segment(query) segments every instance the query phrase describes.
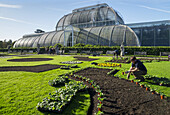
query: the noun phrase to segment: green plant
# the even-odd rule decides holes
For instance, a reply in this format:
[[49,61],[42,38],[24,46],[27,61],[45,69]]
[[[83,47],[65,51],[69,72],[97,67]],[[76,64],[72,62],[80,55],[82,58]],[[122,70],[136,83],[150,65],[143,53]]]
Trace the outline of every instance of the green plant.
[[86,78],[86,82],[89,82],[91,80],[88,78]]
[[102,97],[104,98],[101,97],[98,97],[99,102],[104,102],[102,101],[106,98]]
[[100,108],[100,110],[103,104],[98,103],[97,106],[97,108]]
[[87,86],[82,83],[84,82],[78,82],[80,81],[76,82],[71,81],[64,86],[67,88],[62,89],[64,88],[60,88],[56,91],[52,93],[49,93],[49,96],[43,99],[43,101],[38,103],[36,107],[39,111],[50,111],[59,112],[63,111],[63,109],[68,103],[69,105],[69,103],[73,97],[74,96],[75,96],[78,91],[83,90],[87,88]]
[[161,97],[162,96],[164,96],[166,95],[162,92],[160,92]]
[[100,115],[105,114],[101,111],[98,111],[96,115]]
[[60,69],[70,69],[70,67],[68,66],[61,66]]
[[52,86],[56,86],[63,85],[69,81],[68,78],[68,76],[60,76],[54,79],[55,80],[51,80],[47,83]]

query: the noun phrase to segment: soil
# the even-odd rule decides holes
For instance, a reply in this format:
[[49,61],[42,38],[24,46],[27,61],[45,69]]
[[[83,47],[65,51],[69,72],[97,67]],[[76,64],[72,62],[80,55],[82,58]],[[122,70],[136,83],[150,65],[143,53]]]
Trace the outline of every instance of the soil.
[[109,62],[122,63],[132,63],[130,61],[126,60],[122,60],[118,59],[120,60],[113,59],[105,62]]
[[80,61],[90,61],[99,60],[96,58],[92,58],[84,57],[76,56],[78,57],[73,57]]
[[61,67],[63,65],[56,65],[48,64],[44,64],[44,65],[30,66],[14,66],[0,67],[0,72],[9,71],[21,71],[32,72],[36,72],[37,73],[46,71],[56,69]]
[[[127,114],[127,115],[131,114],[150,115],[150,114],[155,115],[166,115],[170,114],[170,101],[165,99],[161,100],[160,96],[145,90],[145,88],[141,88],[140,86],[135,83],[131,83],[131,82],[126,80],[107,75],[107,73],[111,70],[107,69],[87,68],[89,69],[82,70],[75,74],[81,75],[95,81],[101,88],[106,98],[103,103],[102,110],[103,111],[105,115],[114,115]],[[92,105],[90,111],[89,109],[89,114],[93,114],[97,112],[97,101],[98,103],[97,96],[97,92],[96,94],[92,88],[91,91]]]
[[26,62],[39,61],[45,61],[54,60],[51,58],[23,58],[19,59],[11,59],[6,61],[20,62]]

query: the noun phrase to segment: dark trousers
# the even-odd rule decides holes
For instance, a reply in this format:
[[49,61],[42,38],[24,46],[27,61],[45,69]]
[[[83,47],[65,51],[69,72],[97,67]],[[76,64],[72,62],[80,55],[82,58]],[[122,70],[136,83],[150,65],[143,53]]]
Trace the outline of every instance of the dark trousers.
[[145,71],[138,70],[140,71],[134,71],[133,74],[136,78],[137,79],[143,80],[144,82],[144,78],[143,75],[146,75],[148,73]]

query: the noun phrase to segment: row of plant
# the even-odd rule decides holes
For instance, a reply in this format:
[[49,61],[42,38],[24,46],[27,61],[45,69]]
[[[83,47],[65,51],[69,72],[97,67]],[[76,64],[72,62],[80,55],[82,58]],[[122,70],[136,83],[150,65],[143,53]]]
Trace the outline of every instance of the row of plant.
[[78,61],[64,61],[66,62],[61,62],[59,63],[66,64],[80,64],[84,62]]
[[62,75],[60,76],[58,76],[58,77],[54,79],[49,81],[48,83],[49,85],[54,87],[58,86],[65,85],[66,82],[67,84],[70,80],[69,81],[68,76]]
[[80,75],[77,75],[73,73],[70,73],[69,76],[72,77],[77,78],[75,79],[83,80],[85,82],[89,83],[92,87],[93,88],[94,88],[97,93],[98,97],[98,101],[97,106],[98,112],[94,114],[99,115],[103,114],[102,110],[103,100],[105,99],[104,94],[103,94],[101,89],[99,85],[98,86],[96,82],[93,81],[95,80],[91,80],[88,78],[84,77]]
[[[160,95],[161,99],[164,99],[166,97],[164,93],[157,89],[147,83],[143,82],[141,82],[139,83],[142,88],[146,88],[146,91],[149,91],[153,93],[151,94],[156,94]],[[136,82],[136,84],[137,84],[137,83]]]
[[162,77],[158,77],[154,75],[146,75],[144,76],[146,80],[147,79],[149,82],[162,86],[170,86],[170,80],[168,78]]
[[87,87],[83,82],[77,81],[70,81],[70,82],[65,84],[65,88],[60,88],[54,92],[53,93],[49,93],[49,96],[43,99],[43,101],[38,103],[36,107],[39,111],[46,111],[59,113],[63,111],[66,106],[70,103],[72,99],[76,94],[78,91],[82,91],[86,89]]
[[118,66],[121,67],[121,64],[113,63],[99,63],[96,65],[104,67],[114,67]]
[[[156,94],[160,95],[161,99],[164,99],[166,97],[164,93],[157,89],[153,87],[153,86],[146,82],[140,82],[140,80],[132,80],[134,79],[130,80],[132,84],[133,83],[134,83],[135,81],[136,85],[140,85],[140,87],[145,88],[147,89],[145,90],[152,92],[152,94]],[[107,73],[109,75],[113,75],[113,76],[118,78],[121,79],[127,80],[125,76],[125,72],[122,72],[122,75],[118,75],[112,74],[112,72],[117,71],[119,70],[114,69],[116,70],[113,70]],[[150,77],[148,74],[148,79]]]
[[74,68],[78,68],[78,65],[64,65],[66,66],[61,66],[60,69],[67,69]]

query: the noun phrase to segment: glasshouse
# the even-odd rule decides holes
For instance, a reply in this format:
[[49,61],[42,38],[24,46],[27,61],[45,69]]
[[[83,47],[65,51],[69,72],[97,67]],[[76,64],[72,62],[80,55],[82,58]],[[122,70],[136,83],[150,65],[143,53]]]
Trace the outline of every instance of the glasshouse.
[[128,26],[135,32],[139,39],[141,47],[142,46],[170,46],[170,20],[165,20],[163,21],[146,22],[142,23],[135,23],[127,24],[127,26]]
[[47,32],[38,32],[34,34],[24,35],[23,37],[16,41],[13,47],[17,48],[18,47],[37,47],[37,45],[41,47],[52,46],[53,46],[58,43],[59,43],[65,46],[72,46],[78,43],[91,44],[91,45],[112,46],[119,46],[122,44],[126,46],[140,46],[140,42],[137,36],[133,30],[129,27],[125,25],[122,17],[121,14],[104,3],[105,4],[99,4],[92,6],[91,6],[75,9],[71,13],[64,16],[59,20],[56,26],[56,30],[55,31]]
[[89,44],[93,45],[110,46],[119,46],[123,44],[125,46],[170,46],[170,20],[151,22],[136,23],[128,24],[124,24],[123,18],[119,12],[110,7],[106,4],[105,3],[103,4],[99,4],[92,6],[85,7],[76,9],[73,10],[72,13],[65,15],[59,20],[54,31],[49,32],[45,32],[40,30],[38,30],[33,34],[25,35],[21,38],[16,41],[13,47],[15,48],[20,47],[37,47],[37,45],[41,47],[53,46],[58,43],[59,43],[65,46],[72,46],[79,43]]

